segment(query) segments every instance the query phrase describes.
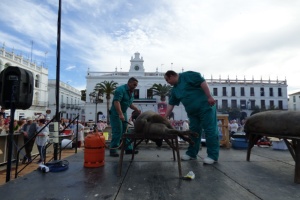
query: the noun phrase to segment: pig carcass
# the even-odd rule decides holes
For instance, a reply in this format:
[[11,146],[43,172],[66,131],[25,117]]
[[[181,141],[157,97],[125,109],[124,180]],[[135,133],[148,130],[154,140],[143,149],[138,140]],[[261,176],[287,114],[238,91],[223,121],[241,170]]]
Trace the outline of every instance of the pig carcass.
[[289,111],[275,110],[271,110],[273,111],[268,111],[257,113],[247,118],[245,123],[244,130],[248,136],[250,132],[251,133],[253,134],[257,133],[268,135],[276,137],[277,136],[295,136],[299,137],[300,135],[300,112],[298,111]]
[[145,136],[150,135],[150,136],[161,135],[165,135],[174,134],[178,136],[184,140],[185,141],[190,142],[188,143],[193,144],[195,143],[191,140],[190,136],[198,137],[198,134],[194,132],[189,130],[187,131],[181,131],[174,129],[168,120],[160,115],[152,111],[147,111],[142,113],[138,116],[134,122],[134,128],[133,133],[140,134],[144,134]]

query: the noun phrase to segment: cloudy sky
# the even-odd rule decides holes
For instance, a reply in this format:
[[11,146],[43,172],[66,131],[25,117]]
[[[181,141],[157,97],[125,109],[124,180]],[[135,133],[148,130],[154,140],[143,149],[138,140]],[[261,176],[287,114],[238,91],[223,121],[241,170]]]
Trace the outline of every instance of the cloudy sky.
[[[114,71],[116,67],[118,71],[128,71],[130,66],[130,58],[138,51],[144,59],[144,66],[147,72],[151,72],[157,70],[164,72],[172,68],[178,72],[190,70],[201,72],[207,78],[223,78],[270,79],[288,80],[288,93],[300,91],[300,21],[300,0],[153,0],[62,0],[61,51],[61,64],[60,75],[61,81],[66,82],[79,89],[85,89],[86,83],[85,76],[89,67],[90,71]],[[49,79],[56,79],[57,19],[58,11],[58,0],[1,0],[0,11],[0,45],[5,44],[5,48],[41,64],[45,64],[49,69]]]

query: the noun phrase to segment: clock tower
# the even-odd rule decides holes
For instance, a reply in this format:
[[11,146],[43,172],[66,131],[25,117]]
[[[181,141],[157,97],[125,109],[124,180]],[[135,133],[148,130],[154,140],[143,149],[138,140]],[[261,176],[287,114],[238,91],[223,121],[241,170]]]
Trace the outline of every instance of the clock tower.
[[142,56],[140,59],[140,53],[136,52],[134,55],[134,59],[132,56],[130,62],[131,64],[129,72],[129,76],[144,76],[145,69],[144,68],[143,63],[144,61]]

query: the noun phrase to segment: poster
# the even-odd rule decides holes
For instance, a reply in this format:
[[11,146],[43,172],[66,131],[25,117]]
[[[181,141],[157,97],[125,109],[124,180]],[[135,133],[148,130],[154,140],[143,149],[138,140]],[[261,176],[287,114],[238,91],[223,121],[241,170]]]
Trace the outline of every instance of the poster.
[[164,117],[166,113],[167,108],[167,104],[165,102],[161,102],[159,103],[158,104],[158,113],[162,116]]

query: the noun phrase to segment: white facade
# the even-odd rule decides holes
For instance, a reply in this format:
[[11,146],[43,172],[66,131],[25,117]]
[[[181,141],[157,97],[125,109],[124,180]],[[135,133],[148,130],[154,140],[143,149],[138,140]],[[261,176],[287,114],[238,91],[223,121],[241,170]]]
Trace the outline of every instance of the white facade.
[[[79,115],[79,120],[85,121],[84,108],[84,103],[81,99],[81,91],[80,91],[73,87],[67,84],[60,81],[59,90],[59,108],[58,112],[60,112],[60,118],[73,119],[78,115]],[[48,83],[49,105],[49,110],[52,111],[50,115],[52,119],[55,116],[56,112],[56,80],[54,79],[49,79]]]
[[297,92],[289,95],[289,99],[288,106],[289,110],[300,111],[300,92]]
[[[208,83],[211,91],[217,101],[217,105],[219,110],[223,108],[225,109],[229,107],[238,108],[249,116],[255,106],[262,107],[267,109],[271,108],[288,109],[287,88],[286,80],[282,81],[276,80],[246,80],[214,79],[205,79]],[[87,83],[86,94],[86,104],[85,108],[86,112],[86,121],[94,121],[96,116],[100,119],[101,114],[106,115],[106,99],[104,98],[104,102],[100,104],[97,104],[97,112],[96,109],[96,104],[91,101],[89,95],[94,89],[96,84],[105,81],[113,81],[118,83],[118,85],[126,84],[129,78],[133,76],[137,78],[139,82],[137,88],[137,95],[133,103],[143,111],[150,110],[157,111],[157,105],[160,101],[160,97],[156,96],[152,97],[150,93],[147,93],[148,89],[155,83],[167,84],[164,78],[164,73],[160,72],[156,68],[156,72],[145,72],[144,62],[143,57],[140,57],[140,53],[136,52],[130,61],[130,68],[129,72],[118,72],[117,70],[114,72],[96,72],[88,71],[86,78]],[[183,106],[180,103],[180,106],[175,106],[174,111],[174,120],[183,120],[187,118],[187,115]],[[127,113],[129,117],[131,113],[130,108]]]
[[[17,109],[15,112],[15,119],[19,119],[22,117],[30,117],[42,114],[46,114],[48,103],[48,93],[47,89],[48,81],[48,69],[42,66],[38,66],[35,62],[30,62],[30,60],[25,58],[21,55],[17,55],[12,52],[7,52],[3,46],[0,50],[0,72],[9,66],[16,66],[27,70],[33,73],[34,82],[33,97],[32,105],[29,109],[25,110],[21,110]],[[10,115],[10,110],[6,110],[7,115]]]
[[206,79],[210,87],[211,92],[214,96],[217,101],[218,110],[226,107],[235,108],[239,108],[246,111],[249,110],[253,110],[256,106],[260,108],[269,109],[279,109],[286,110],[288,109],[287,86],[286,80],[282,81],[276,80],[245,80],[214,79]]

